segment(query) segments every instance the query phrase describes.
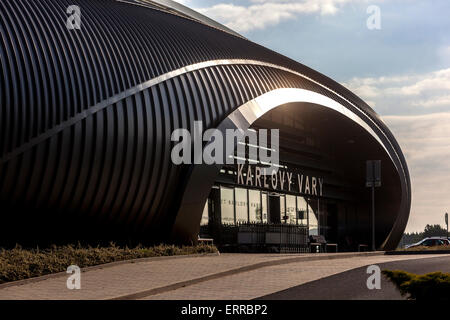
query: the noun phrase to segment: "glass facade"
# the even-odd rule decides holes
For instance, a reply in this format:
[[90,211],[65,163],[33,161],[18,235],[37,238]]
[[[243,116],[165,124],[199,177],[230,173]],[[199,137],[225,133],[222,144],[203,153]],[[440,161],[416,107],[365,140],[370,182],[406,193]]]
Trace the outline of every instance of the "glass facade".
[[308,205],[306,201],[303,197],[297,196],[297,220],[299,225],[308,225]]
[[261,192],[256,190],[248,190],[249,198],[249,221],[252,222],[262,222],[261,200]]
[[203,226],[208,225],[209,223],[209,214],[208,205],[208,201],[206,201],[203,211],[202,217],[200,225]]
[[268,222],[268,213],[267,194],[258,190],[252,190],[241,188],[231,188],[220,186],[221,220],[222,224],[232,224],[242,222]]
[[236,213],[236,222],[248,222],[248,200],[247,189],[237,188],[235,188],[235,199],[236,203],[235,207]]
[[267,223],[268,219],[268,206],[267,197],[267,193],[262,193],[262,197],[261,195],[262,201],[262,219],[263,223]]
[[[271,195],[270,201],[276,201],[276,212],[269,212],[269,199],[267,192],[253,189],[224,187],[220,186],[221,220],[222,224],[230,224],[250,222],[253,223],[264,223],[277,221],[283,223],[303,226],[307,226],[310,235],[318,235],[319,229],[318,215],[310,205],[310,201],[318,201],[308,199],[301,196],[297,196],[285,194]],[[203,212],[202,221],[202,225],[208,224],[208,205],[206,204]],[[279,221],[275,218],[278,214],[280,218]]]
[[309,230],[309,234],[312,235],[319,235],[319,230],[318,226],[319,226],[318,218],[318,213],[313,210],[310,205],[307,206],[308,212]]
[[296,197],[291,195],[286,195],[286,218],[284,222],[290,224],[295,224],[297,223],[296,214]]
[[234,207],[234,189],[232,188],[228,188],[222,187],[220,188],[221,210],[221,220],[222,224],[234,224],[235,222]]

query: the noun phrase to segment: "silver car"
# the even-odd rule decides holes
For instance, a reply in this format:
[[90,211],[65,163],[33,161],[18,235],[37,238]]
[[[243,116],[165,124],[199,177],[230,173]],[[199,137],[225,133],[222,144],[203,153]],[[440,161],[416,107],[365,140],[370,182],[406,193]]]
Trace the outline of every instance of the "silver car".
[[406,249],[419,246],[426,246],[428,247],[446,245],[450,245],[450,241],[446,238],[438,237],[428,237],[416,243],[408,245],[405,246]]

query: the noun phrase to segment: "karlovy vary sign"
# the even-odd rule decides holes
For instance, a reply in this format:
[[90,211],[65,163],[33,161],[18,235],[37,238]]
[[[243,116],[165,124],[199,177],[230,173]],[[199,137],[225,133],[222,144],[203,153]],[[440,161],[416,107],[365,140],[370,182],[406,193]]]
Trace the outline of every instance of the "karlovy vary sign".
[[323,196],[323,178],[305,175],[300,173],[295,173],[281,168],[271,174],[265,174],[264,170],[267,169],[252,165],[237,164],[237,184],[249,186],[257,187],[279,191],[293,192],[308,195]]

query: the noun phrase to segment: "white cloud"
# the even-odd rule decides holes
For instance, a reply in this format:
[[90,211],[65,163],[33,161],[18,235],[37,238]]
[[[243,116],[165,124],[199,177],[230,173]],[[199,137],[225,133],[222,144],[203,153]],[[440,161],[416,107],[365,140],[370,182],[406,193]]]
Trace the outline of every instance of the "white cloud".
[[252,4],[248,6],[237,5],[230,3],[220,3],[211,7],[195,9],[199,12],[217,21],[238,32],[244,32],[252,30],[261,29],[278,24],[282,21],[291,20],[302,14],[308,14],[317,13],[323,15],[333,15],[345,4],[354,0],[325,0],[321,1],[311,0],[272,0],[268,1],[258,0],[251,0]]
[[407,231],[422,231],[426,224],[443,224],[443,213],[450,211],[450,160],[450,68],[427,73],[373,78],[353,78],[343,84],[357,94],[376,110],[382,117],[397,139],[407,160],[412,182],[412,208]]
[[412,208],[406,231],[422,231],[426,224],[443,224],[443,214],[450,211],[449,195],[450,191],[450,113],[437,113],[433,114],[410,116],[387,116],[382,118],[393,132],[402,148],[407,161],[412,182]]
[[[423,75],[422,80],[418,81],[412,85],[400,87],[400,93],[406,95],[419,95],[428,92],[438,92],[443,90],[444,92],[450,90],[450,68],[442,70]],[[390,93],[395,95],[396,90]]]
[[450,95],[440,95],[440,96],[432,98],[430,98],[426,100],[419,100],[413,103],[413,105],[418,106],[422,106],[428,108],[436,107],[440,107],[441,106],[446,107],[450,106]]
[[415,74],[404,76],[383,77],[375,78],[354,78],[342,84],[363,98],[361,99],[373,101],[379,112],[386,114],[400,113],[405,112],[412,113],[417,113],[443,111],[450,111],[450,68],[422,74]]

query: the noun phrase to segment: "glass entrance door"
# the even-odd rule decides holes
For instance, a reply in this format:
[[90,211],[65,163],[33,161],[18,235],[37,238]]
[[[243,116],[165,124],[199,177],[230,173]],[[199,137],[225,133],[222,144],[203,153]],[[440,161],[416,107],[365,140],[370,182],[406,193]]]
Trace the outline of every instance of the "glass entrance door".
[[270,223],[280,223],[280,197],[277,195],[270,194],[268,198],[269,198],[269,202],[270,220],[269,218]]

